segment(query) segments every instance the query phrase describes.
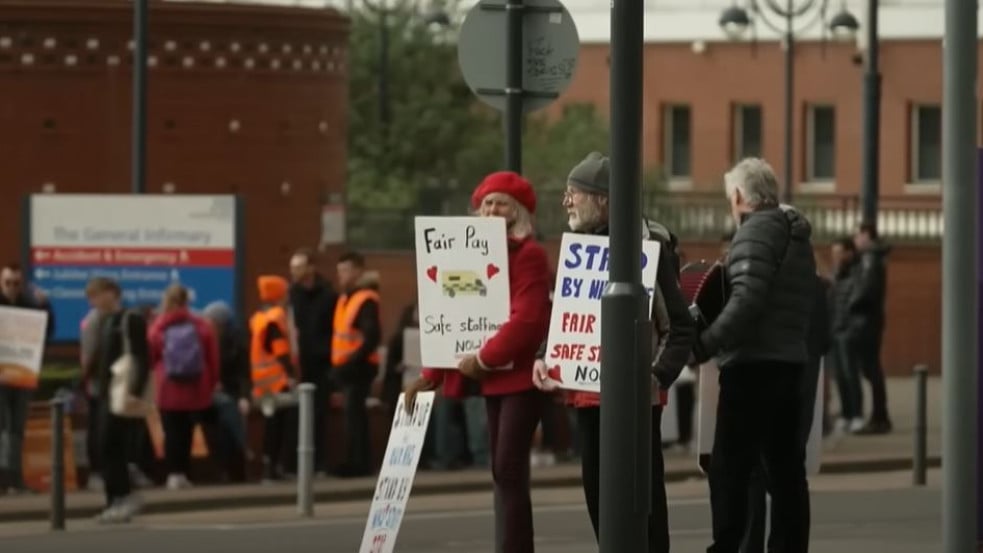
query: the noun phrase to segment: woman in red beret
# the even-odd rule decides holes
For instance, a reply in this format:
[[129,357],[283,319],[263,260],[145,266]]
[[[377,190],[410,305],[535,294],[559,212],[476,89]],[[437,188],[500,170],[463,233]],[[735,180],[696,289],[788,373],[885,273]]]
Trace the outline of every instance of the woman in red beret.
[[532,219],[536,205],[536,196],[528,181],[514,172],[497,172],[487,176],[472,194],[472,206],[481,217],[504,217],[507,228],[511,307],[508,321],[486,342],[477,355],[470,355],[460,361],[457,371],[428,369],[407,389],[405,404],[411,411],[417,393],[443,386],[443,393],[449,397],[462,397],[479,392],[486,401],[493,481],[502,505],[503,548],[505,553],[534,553],[532,513],[530,493],[530,459],[532,438],[539,422],[542,399],[531,378],[532,367],[541,344],[547,336],[550,316],[550,269],[545,251],[534,239]]

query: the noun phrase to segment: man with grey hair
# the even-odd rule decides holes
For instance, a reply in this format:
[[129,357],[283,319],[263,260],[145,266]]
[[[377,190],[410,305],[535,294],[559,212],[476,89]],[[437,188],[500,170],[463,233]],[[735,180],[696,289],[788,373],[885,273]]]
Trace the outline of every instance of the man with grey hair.
[[[652,366],[653,378],[661,392],[667,390],[680,374],[690,354],[695,333],[695,326],[679,287],[678,276],[679,266],[675,251],[676,239],[665,227],[647,219],[643,224],[643,239],[659,241],[661,245],[654,294],[652,317],[656,331],[655,341],[658,347]],[[571,171],[563,200],[571,230],[585,234],[608,235],[610,162],[608,158],[593,151]],[[569,401],[577,410],[577,428],[580,436],[583,487],[588,510],[596,537],[599,531],[600,445],[600,394],[585,392],[574,392],[569,395]],[[651,508],[648,523],[648,548],[643,550],[652,553],[667,553],[669,549],[668,516],[661,434],[661,418],[665,393],[653,394],[651,414],[652,433]],[[550,377],[545,363],[540,360],[534,366],[533,381],[538,388],[549,391],[557,386]]]
[[761,159],[751,158],[740,161],[724,178],[732,215],[737,226],[726,261],[731,292],[721,314],[697,339],[694,358],[701,363],[715,356],[720,369],[720,388],[710,471],[711,506],[713,521],[713,542],[708,553],[738,553],[748,518],[748,492],[752,469],[763,462],[766,484],[772,498],[772,533],[768,549],[788,553],[806,553],[809,539],[809,494],[806,476],[804,441],[799,439],[801,395],[799,391],[808,358],[806,340],[815,294],[815,264],[809,223],[798,211],[778,203],[777,180],[771,167]]

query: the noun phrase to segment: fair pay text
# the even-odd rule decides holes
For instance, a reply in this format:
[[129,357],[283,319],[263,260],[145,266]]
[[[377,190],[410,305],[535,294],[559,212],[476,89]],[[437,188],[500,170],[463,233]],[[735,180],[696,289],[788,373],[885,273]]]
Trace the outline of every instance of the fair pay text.
[[[436,228],[431,227],[425,229],[423,234],[426,251],[429,255],[432,251],[453,250],[457,241],[457,237],[449,236],[444,233],[438,233]],[[489,244],[487,239],[482,239],[477,236],[477,229],[472,225],[467,225],[465,229],[465,234],[462,246],[466,249],[479,251],[483,256],[487,256],[489,252]]]

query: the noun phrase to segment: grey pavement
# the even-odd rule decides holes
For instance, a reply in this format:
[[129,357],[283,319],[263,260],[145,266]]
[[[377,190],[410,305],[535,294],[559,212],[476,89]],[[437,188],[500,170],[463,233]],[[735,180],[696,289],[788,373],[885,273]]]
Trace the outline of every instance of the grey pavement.
[[[894,433],[881,436],[831,436],[823,442],[822,472],[828,473],[892,471],[910,467],[913,448],[915,383],[913,378],[893,378],[888,380],[888,394],[891,415],[895,426]],[[165,513],[290,505],[296,501],[296,483],[265,485],[254,484],[200,487],[177,491],[154,489],[142,491],[148,513]],[[491,480],[489,472],[484,470],[467,470],[452,472],[420,472],[415,480],[413,492],[415,496],[482,491],[490,490]],[[319,502],[340,502],[365,499],[372,496],[376,482],[373,478],[341,479],[326,478],[315,481],[314,490],[315,500]],[[50,501],[44,496],[0,497],[0,522],[47,520]],[[931,466],[939,466],[941,444],[941,380],[931,377],[928,382],[928,452]],[[580,485],[579,464],[533,468],[533,487],[545,489]],[[694,454],[671,449],[666,454],[666,481],[678,481],[701,477]],[[103,504],[102,494],[83,491],[69,494],[66,500],[68,516],[72,519],[89,518],[99,511]]]
[[[358,551],[369,503],[365,501],[319,504],[315,520],[299,520],[290,508],[245,509],[217,512],[146,516],[127,527],[98,527],[90,522],[77,523],[64,533],[47,533],[40,523],[0,524],[0,550],[21,553],[59,553],[67,551],[110,553],[130,553],[135,547],[145,553],[233,551],[237,553],[267,553],[289,547],[292,553],[352,553]],[[856,552],[927,553],[941,552],[939,472],[933,469],[927,487],[911,488],[906,471],[868,475],[823,475],[813,479],[812,553]],[[486,491],[445,496],[412,497],[396,544],[399,553],[483,553],[493,551],[491,497]],[[538,553],[584,553],[597,551],[578,489],[562,488],[534,492]],[[674,552],[703,552],[710,540],[710,521],[705,482],[684,481],[669,486],[671,529]]]

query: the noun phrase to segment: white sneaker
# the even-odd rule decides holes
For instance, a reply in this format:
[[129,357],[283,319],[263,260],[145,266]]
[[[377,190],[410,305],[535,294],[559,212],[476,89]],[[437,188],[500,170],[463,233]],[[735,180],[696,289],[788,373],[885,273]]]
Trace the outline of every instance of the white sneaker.
[[142,497],[132,492],[129,496],[118,501],[116,507],[126,514],[127,517],[132,517],[140,513],[143,508],[143,501]]
[[864,428],[865,424],[866,424],[864,419],[860,417],[856,417],[850,421],[849,430],[851,433],[855,433]]
[[101,492],[104,488],[104,481],[100,475],[93,474],[89,476],[87,484],[87,489],[90,491]]
[[96,518],[96,522],[100,524],[122,524],[130,522],[131,516],[123,506],[119,504],[115,504],[102,511]]
[[192,484],[191,483],[184,474],[173,473],[168,476],[166,484],[167,489],[172,490],[177,490],[191,488]]
[[128,470],[131,482],[136,488],[149,488],[154,486],[154,482],[139,469],[139,467],[132,463],[128,465]]

